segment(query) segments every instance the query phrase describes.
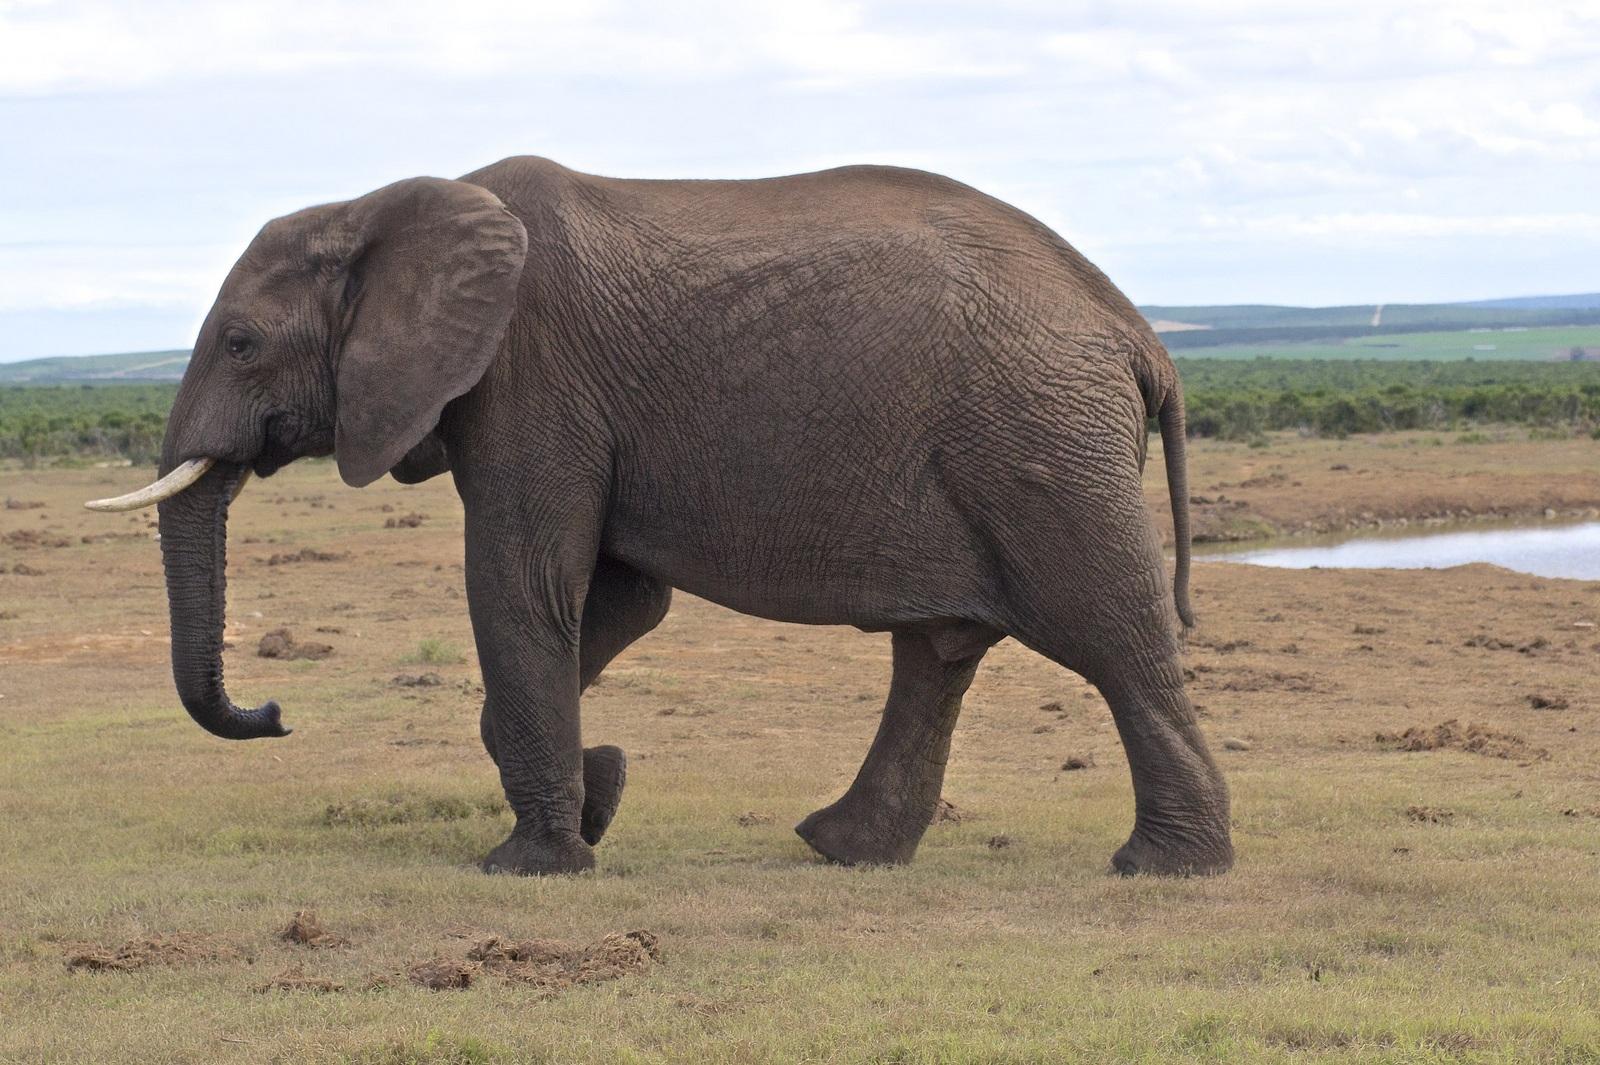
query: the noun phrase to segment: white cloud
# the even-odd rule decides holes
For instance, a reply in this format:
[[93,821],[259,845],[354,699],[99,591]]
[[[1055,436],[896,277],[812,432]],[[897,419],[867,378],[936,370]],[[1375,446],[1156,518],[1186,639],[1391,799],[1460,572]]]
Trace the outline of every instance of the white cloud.
[[[1325,291],[1328,301],[1452,296],[1461,276],[1436,274],[1449,248],[1482,273],[1473,296],[1545,284],[1502,251],[1507,242],[1544,240],[1559,288],[1600,288],[1600,248],[1591,193],[1600,154],[1600,0],[1295,0],[1153,0],[1130,6],[1087,0],[490,0],[238,0],[223,5],[177,0],[0,0],[0,239],[35,243],[0,247],[0,309],[122,303],[204,306],[241,239],[270,214],[419,172],[456,173],[518,150],[548,154],[580,167],[645,176],[746,176],[857,161],[893,162],[945,171],[1020,204],[1082,246],[1136,297],[1175,303],[1225,275],[1242,301]],[[1385,255],[1358,268],[1351,249],[1381,240]]]

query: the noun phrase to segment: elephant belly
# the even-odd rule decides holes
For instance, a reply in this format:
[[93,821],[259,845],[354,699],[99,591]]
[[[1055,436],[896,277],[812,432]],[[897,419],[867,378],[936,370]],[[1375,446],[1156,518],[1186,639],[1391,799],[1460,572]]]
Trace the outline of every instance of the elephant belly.
[[792,519],[779,521],[749,515],[741,521],[609,527],[604,553],[679,589],[742,613],[779,621],[814,624],[842,624],[881,629],[934,618],[987,619],[991,614],[988,581],[957,520],[927,523],[922,530],[887,531],[883,525],[842,520],[823,523]]

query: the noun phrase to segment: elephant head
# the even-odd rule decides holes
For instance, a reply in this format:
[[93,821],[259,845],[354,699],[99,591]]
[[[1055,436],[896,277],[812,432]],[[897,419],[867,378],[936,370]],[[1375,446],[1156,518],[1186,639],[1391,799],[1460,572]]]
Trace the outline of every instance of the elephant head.
[[447,468],[443,446],[433,431],[447,402],[472,389],[493,360],[507,331],[527,250],[526,229],[492,193],[469,183],[416,177],[352,200],[308,209],[267,223],[232,269],[203,325],[168,421],[158,482],[126,496],[89,503],[90,508],[117,510],[157,504],[171,622],[173,672],[180,700],[199,725],[221,737],[237,739],[285,735],[276,702],[249,711],[231,703],[222,680],[226,525],[229,503],[250,473],[266,476],[297,457],[333,454],[345,482],[361,487],[392,469],[402,481],[417,481]]

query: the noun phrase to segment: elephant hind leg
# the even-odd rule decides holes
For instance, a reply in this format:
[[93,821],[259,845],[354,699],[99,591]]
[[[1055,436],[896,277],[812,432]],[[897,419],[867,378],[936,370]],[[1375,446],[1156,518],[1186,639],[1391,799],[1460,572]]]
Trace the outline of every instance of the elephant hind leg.
[[937,809],[953,733],[964,696],[988,647],[1003,634],[963,622],[928,630],[899,630],[893,634],[893,678],[880,727],[859,773],[842,799],[806,817],[795,830],[818,853],[839,864],[903,864],[911,860]]
[[1086,678],[1105,695],[1126,752],[1135,792],[1135,822],[1129,840],[1112,858],[1113,870],[1123,874],[1188,875],[1222,873],[1233,865],[1227,786],[1205,743],[1184,684],[1179,641],[1158,541],[1142,511],[1131,506],[1110,515],[1088,543],[1017,557],[1012,568],[1015,618],[1009,632],[1023,644]]
[[[586,690],[619,653],[658,625],[670,606],[671,588],[626,566],[602,557],[598,561],[585,598],[579,649],[580,690]],[[583,750],[583,777],[585,793],[580,826],[581,837],[592,846],[599,842],[618,810],[626,779],[626,756],[620,748],[608,744]],[[480,736],[487,753],[498,763],[492,718],[486,701],[480,716]]]

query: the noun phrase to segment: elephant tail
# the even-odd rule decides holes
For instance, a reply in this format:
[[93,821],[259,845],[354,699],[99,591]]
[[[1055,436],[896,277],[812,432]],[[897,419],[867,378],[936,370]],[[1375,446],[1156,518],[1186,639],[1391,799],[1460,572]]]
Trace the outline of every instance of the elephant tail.
[[1174,595],[1176,610],[1185,630],[1192,629],[1196,624],[1189,598],[1189,581],[1191,558],[1191,542],[1186,450],[1187,434],[1182,390],[1175,378],[1167,392],[1156,415],[1159,424],[1174,532],[1176,564],[1174,580]]

